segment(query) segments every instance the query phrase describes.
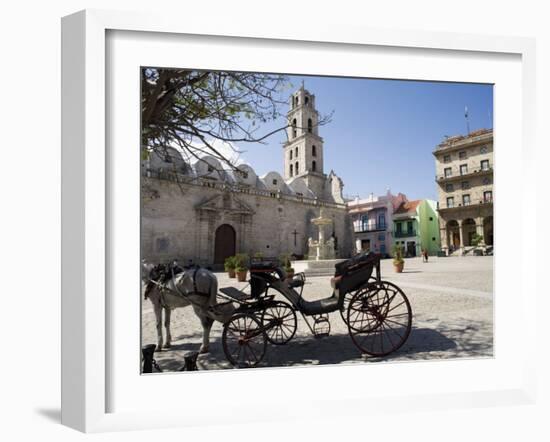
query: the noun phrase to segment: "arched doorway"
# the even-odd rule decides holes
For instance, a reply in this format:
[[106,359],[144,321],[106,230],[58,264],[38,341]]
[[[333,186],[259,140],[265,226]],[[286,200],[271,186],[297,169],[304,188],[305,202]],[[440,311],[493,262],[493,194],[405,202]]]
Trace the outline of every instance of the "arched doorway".
[[236,235],[235,231],[233,227],[227,224],[223,224],[216,229],[215,236],[214,264],[223,264],[227,257],[235,255],[236,251]]
[[453,250],[460,248],[460,238],[459,225],[456,220],[452,220],[448,222],[446,227],[448,244],[450,249]]
[[464,246],[472,246],[472,242],[473,238],[476,233],[476,223],[474,219],[470,218],[467,218],[469,219],[465,219],[462,223],[463,233],[463,238]]
[[483,223],[484,241],[486,245],[493,245],[493,216],[489,216],[485,218],[484,217]]

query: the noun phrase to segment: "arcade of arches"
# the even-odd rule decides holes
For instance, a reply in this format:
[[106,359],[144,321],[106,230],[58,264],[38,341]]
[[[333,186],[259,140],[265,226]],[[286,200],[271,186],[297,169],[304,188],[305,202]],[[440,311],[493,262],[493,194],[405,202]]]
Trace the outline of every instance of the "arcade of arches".
[[493,246],[493,215],[473,218],[457,219],[451,219],[441,224],[441,236],[443,249],[448,249],[450,252],[467,247],[473,247],[473,239],[475,234],[482,236],[484,245]]

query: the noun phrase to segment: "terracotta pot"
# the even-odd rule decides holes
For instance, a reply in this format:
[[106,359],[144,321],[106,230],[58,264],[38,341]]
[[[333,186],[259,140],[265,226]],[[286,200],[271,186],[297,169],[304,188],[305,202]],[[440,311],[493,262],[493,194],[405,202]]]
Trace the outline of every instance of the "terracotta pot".
[[404,262],[400,262],[402,263],[396,264],[394,262],[394,268],[395,272],[401,273],[403,270],[404,266]]
[[236,276],[236,271],[234,269],[230,269],[229,268],[228,273],[229,278],[235,278]]
[[239,271],[235,273],[237,273],[237,278],[239,282],[246,282],[247,274],[247,270],[243,271]]

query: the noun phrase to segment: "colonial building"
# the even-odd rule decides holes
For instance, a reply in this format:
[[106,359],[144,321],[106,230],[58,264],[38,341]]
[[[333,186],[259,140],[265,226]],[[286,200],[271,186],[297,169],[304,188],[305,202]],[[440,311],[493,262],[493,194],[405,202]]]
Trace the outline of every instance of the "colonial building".
[[325,175],[323,157],[323,139],[319,136],[318,114],[315,108],[315,97],[302,87],[290,97],[288,140],[283,146],[283,174],[273,171],[259,177],[252,167],[245,164],[238,166],[239,173],[228,170],[213,156],[204,156],[192,164],[187,163],[176,149],[168,148],[163,153],[153,152],[142,163],[142,191],[141,246],[142,258],[157,262],[177,258],[184,263],[191,261],[204,265],[221,265],[226,257],[242,252],[250,255],[279,256],[283,254],[306,255],[308,238],[318,236],[310,220],[319,216],[321,206],[325,216],[331,217],[333,221],[327,234],[334,238],[338,257],[348,257],[352,250],[352,238],[351,225],[342,193],[343,182],[333,171]]
[[440,249],[440,243],[439,220],[437,212],[437,204],[434,200],[421,200],[407,201],[400,204],[393,214],[393,235],[395,244],[401,246],[404,251],[405,255],[409,257],[420,256],[422,250],[426,250],[430,255],[435,255]]
[[386,195],[378,196],[377,197],[372,194],[367,198],[361,199],[357,198],[347,203],[349,211],[353,224],[355,252],[368,251],[385,254],[390,254],[393,242],[393,216],[394,212],[402,203],[407,201],[406,196],[401,193],[394,195],[388,190]]
[[471,133],[466,136],[458,136],[450,137],[437,146],[434,152],[436,169],[436,179],[439,203],[438,202],[442,248],[448,254],[457,253],[464,254],[470,252],[473,248],[473,241],[476,235],[482,237],[485,245],[493,246],[493,129],[483,129]]

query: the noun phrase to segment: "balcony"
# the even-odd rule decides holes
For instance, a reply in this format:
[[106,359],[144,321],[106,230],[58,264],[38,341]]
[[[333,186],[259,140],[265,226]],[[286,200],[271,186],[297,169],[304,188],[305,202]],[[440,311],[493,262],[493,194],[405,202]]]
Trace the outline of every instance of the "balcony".
[[465,204],[459,203],[451,205],[441,204],[443,203],[438,203],[438,209],[439,211],[444,210],[453,210],[473,207],[477,207],[485,205],[490,205],[494,202],[492,198],[488,198],[484,200],[479,200],[478,202],[474,201],[470,201],[470,202]]
[[354,226],[354,232],[357,233],[365,233],[378,231],[382,231],[386,230],[387,226],[388,225],[384,223],[382,224],[367,224],[356,226]]
[[399,231],[395,231],[394,233],[394,237],[397,238],[415,237],[416,235],[416,230],[412,229],[414,230]]
[[489,167],[484,168],[478,167],[474,169],[461,173],[461,171],[457,168],[453,168],[453,169],[450,175],[435,175],[435,181],[440,183],[443,182],[447,182],[455,180],[457,181],[466,178],[476,176],[480,176],[494,173],[493,172],[493,168],[491,164]]

